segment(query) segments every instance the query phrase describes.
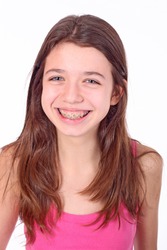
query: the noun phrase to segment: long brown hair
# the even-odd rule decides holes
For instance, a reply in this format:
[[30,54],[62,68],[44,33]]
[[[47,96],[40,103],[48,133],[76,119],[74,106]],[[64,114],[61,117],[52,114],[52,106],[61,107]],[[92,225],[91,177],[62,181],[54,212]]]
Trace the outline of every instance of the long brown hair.
[[101,153],[101,157],[97,174],[88,187],[83,190],[82,194],[89,194],[92,201],[102,201],[103,207],[99,214],[105,217],[102,226],[106,225],[108,221],[119,216],[119,209],[121,202],[126,206],[133,218],[136,218],[136,208],[139,207],[139,197],[141,177],[141,173],[139,164],[132,152],[131,140],[128,135],[126,124],[127,88],[126,83],[128,76],[125,52],[121,39],[113,27],[105,21],[97,17],[90,15],[83,15],[81,16],[68,16],[59,21],[49,32],[44,41],[36,59],[33,69],[28,92],[26,114],[24,127],[21,134],[17,140],[11,145],[15,148],[13,157],[14,161],[18,159],[18,176],[20,188],[20,216],[26,226],[28,236],[31,242],[35,241],[34,226],[35,221],[40,226],[41,230],[49,230],[49,226],[46,222],[46,217],[52,204],[56,205],[59,217],[63,209],[59,194],[59,190],[61,183],[58,154],[56,130],[54,126],[45,114],[41,106],[42,80],[46,58],[57,43],[64,42],[71,42],[81,46],[93,47],[101,51],[112,65],[112,73],[115,91],[119,91],[119,85],[123,89],[124,93],[117,105],[111,107],[107,115],[101,122],[99,126],[98,136]]

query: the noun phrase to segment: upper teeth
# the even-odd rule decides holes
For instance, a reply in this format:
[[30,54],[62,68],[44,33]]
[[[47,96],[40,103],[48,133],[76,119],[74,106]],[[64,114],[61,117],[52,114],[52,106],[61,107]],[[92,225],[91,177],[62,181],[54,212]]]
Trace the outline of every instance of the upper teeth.
[[66,118],[74,120],[75,119],[81,118],[85,116],[87,114],[88,114],[89,111],[80,111],[76,112],[70,111],[60,110],[59,108],[59,112],[62,113],[60,114]]

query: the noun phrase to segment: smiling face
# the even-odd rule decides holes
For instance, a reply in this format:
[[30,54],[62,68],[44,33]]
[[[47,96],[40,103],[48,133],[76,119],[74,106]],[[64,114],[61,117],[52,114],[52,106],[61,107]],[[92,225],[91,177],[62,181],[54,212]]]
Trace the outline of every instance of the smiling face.
[[56,46],[47,57],[46,60],[43,77],[43,88],[41,101],[42,103],[42,107],[46,115],[55,126],[59,135],[63,134],[69,136],[80,136],[91,133],[97,134],[96,133],[100,123],[107,114],[111,105],[115,105],[118,101],[118,97],[114,95],[113,88],[114,87],[112,75],[112,67],[110,63],[102,53],[93,47],[81,47],[72,43],[61,43]]

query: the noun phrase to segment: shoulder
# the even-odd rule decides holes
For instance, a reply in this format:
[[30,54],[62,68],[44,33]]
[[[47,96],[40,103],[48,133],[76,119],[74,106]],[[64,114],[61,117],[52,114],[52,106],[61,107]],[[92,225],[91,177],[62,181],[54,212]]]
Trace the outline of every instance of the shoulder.
[[0,173],[4,172],[8,172],[11,169],[13,156],[12,157],[13,153],[12,155],[13,150],[9,148],[9,149],[4,148],[2,149],[1,147],[0,152]]
[[[8,186],[9,190],[12,187],[13,192],[15,190],[16,190],[16,183],[18,183],[17,178],[17,163],[13,161],[13,155],[14,151],[13,148],[9,147],[9,148],[0,149],[0,182],[1,190]],[[7,186],[5,185],[8,184]]]
[[151,206],[152,207],[158,206],[159,202],[161,186],[162,178],[163,161],[161,155],[154,149],[150,147],[137,143],[137,157],[139,161],[144,178],[144,184],[143,182],[145,193],[145,202]]
[[6,249],[7,244],[13,231],[18,217],[19,209],[19,198],[17,174],[15,164],[13,164],[13,151],[10,147],[10,149],[5,149],[1,150],[0,157],[0,212],[0,239],[1,245],[2,245],[0,249]]
[[147,146],[140,143],[137,143],[136,146],[136,151],[137,158],[138,158],[143,172],[147,175],[147,173],[152,174],[156,176],[157,175],[161,175],[162,171],[163,164],[163,160],[161,156],[156,150],[152,148]]
[[12,204],[20,202],[19,201],[20,193],[18,177],[17,172],[17,163],[13,161],[13,154],[14,150],[11,148],[3,148],[5,149],[1,150],[0,157],[0,208],[3,203],[10,204],[12,201]]
[[137,226],[137,230],[135,242],[136,249],[156,249],[157,244],[158,226],[158,211],[160,194],[161,188],[162,170],[163,162],[162,158],[158,152],[154,149],[150,147],[137,143],[136,147],[137,151],[137,158],[141,167],[142,172],[144,177],[144,181],[142,190],[144,190],[144,197],[142,191],[141,198],[142,203],[139,212],[140,217]]

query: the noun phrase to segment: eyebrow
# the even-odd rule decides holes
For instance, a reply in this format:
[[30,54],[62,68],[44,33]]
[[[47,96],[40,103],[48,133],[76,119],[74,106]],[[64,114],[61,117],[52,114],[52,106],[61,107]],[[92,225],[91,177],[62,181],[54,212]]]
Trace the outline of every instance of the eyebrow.
[[[105,79],[104,75],[98,72],[94,71],[86,71],[84,72],[83,73],[83,74],[88,76],[95,75],[102,77],[104,79]],[[52,68],[54,69],[50,69],[45,72],[45,75],[52,72],[61,73],[65,73],[66,71],[62,69],[58,69]]]
[[49,70],[45,72],[45,75],[52,72],[61,73],[65,73],[65,70],[61,69],[56,69],[52,68],[54,69],[49,69]]
[[95,75],[102,77],[104,79],[105,79],[104,75],[98,72],[94,71],[87,71],[83,73],[86,75],[90,75],[88,76]]

